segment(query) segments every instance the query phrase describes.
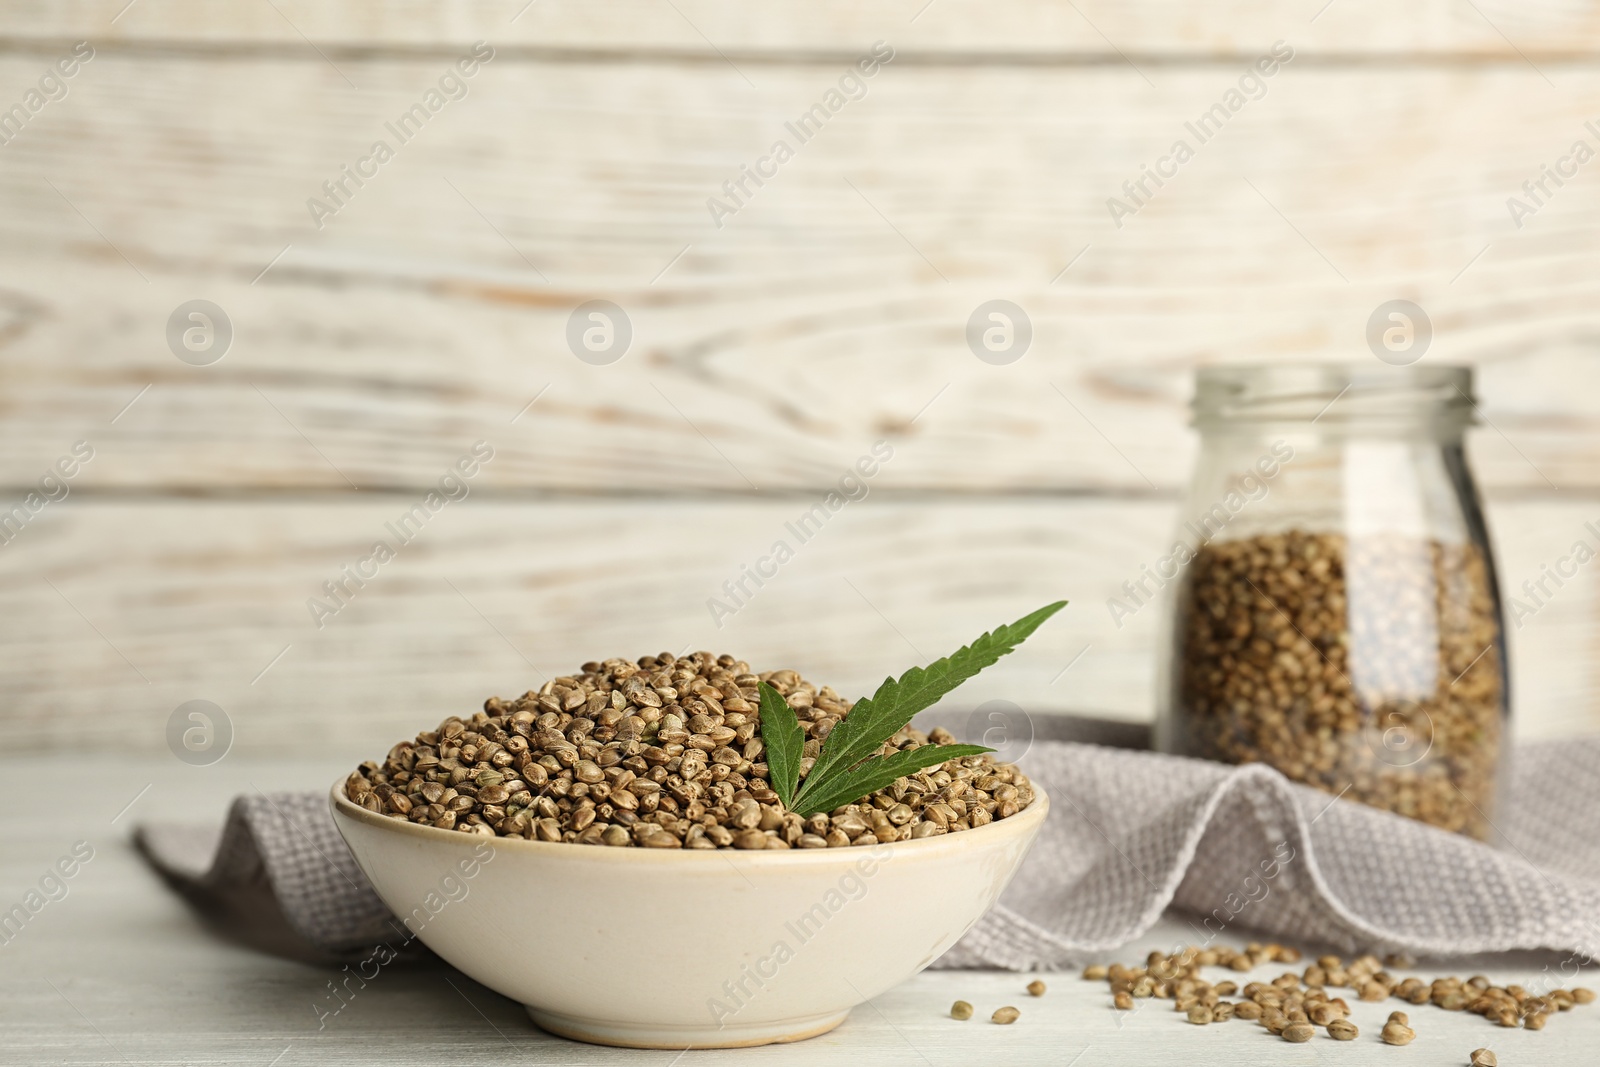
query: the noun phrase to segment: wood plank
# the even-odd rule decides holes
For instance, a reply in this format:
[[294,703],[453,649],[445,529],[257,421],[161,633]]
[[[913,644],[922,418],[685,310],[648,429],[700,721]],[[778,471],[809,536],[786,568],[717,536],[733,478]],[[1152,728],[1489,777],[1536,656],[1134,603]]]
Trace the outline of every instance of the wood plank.
[[1505,0],[1482,0],[1465,8],[1440,0],[1404,5],[1348,0],[1326,7],[1276,0],[1264,3],[1216,0],[1199,7],[1165,0],[1116,3],[1094,0],[1063,6],[1034,0],[978,6],[910,0],[864,6],[833,0],[817,3],[783,0],[755,8],[706,0],[682,0],[671,5],[639,0],[592,5],[570,0],[500,0],[475,4],[393,0],[345,10],[304,0],[283,0],[272,5],[142,4],[124,12],[125,0],[60,3],[32,0],[7,6],[0,32],[21,42],[84,38],[114,42],[196,42],[214,46],[239,42],[283,46],[320,62],[307,40],[324,49],[425,48],[485,39],[527,43],[541,49],[613,52],[667,52],[717,60],[851,50],[882,36],[915,53],[962,57],[1067,56],[1114,60],[1246,54],[1278,37],[1306,41],[1307,47],[1334,54],[1483,56],[1514,63],[1586,54],[1600,34],[1596,15],[1582,5],[1556,0],[1520,4]]
[[[0,972],[0,1064],[27,1067],[47,1061],[120,1067],[128,1062],[232,1065],[383,1064],[418,1067],[447,1063],[662,1067],[677,1054],[576,1045],[538,1032],[519,1006],[440,964],[390,965],[319,1031],[313,1009],[337,972],[256,952],[213,933],[145,867],[125,839],[131,824],[145,819],[220,820],[231,796],[255,783],[268,790],[323,787],[339,773],[339,763],[313,754],[266,761],[238,753],[214,768],[180,768],[118,756],[3,761],[0,770],[21,796],[51,795],[53,803],[0,814],[7,847],[0,849],[0,881],[13,904],[74,841],[88,840],[96,854],[69,883],[69,895],[47,905],[3,952],[6,965]],[[1002,1062],[1017,1065],[1104,1064],[1156,1067],[1180,1061],[1204,1067],[1260,1062],[1270,1039],[1254,1024],[1235,1022],[1196,1029],[1171,1010],[1113,1011],[1102,983],[1083,982],[1074,973],[1042,974],[1049,991],[1037,1000],[1022,990],[1035,975],[929,970],[857,1009],[838,1031],[815,1040],[743,1052],[738,1063],[854,1067]],[[1507,1062],[1573,1067],[1591,1063],[1598,1024],[1592,1007],[1564,1014],[1543,1032],[1493,1029],[1475,1014],[1427,1009],[1413,1016],[1418,1038],[1403,1054],[1413,1067],[1458,1067],[1472,1048],[1489,1045]],[[1418,976],[1483,973],[1495,983],[1540,988],[1541,968],[1560,969],[1561,956],[1521,954],[1419,966]],[[1394,1064],[1397,1054],[1374,1036],[1390,1006],[1351,1000],[1363,1038],[1338,1048],[1336,1062],[1353,1067]],[[1197,939],[1183,916],[1172,913],[1140,939],[1104,958],[1131,965]],[[1270,1063],[1316,1063],[1317,1045],[1295,1050],[1279,1042]],[[726,1052],[684,1053],[680,1067],[706,1067],[731,1062]],[[982,1020],[1003,1003],[1022,1009],[1017,1024],[999,1029]],[[956,998],[970,1001],[981,1013],[966,1024],[948,1019],[948,1007]],[[1219,943],[1241,948],[1250,933],[1229,928]],[[117,809],[143,790],[140,800],[114,827],[107,824]],[[95,788],[60,790],[62,775],[95,783]],[[1284,970],[1280,966],[1247,976],[1265,981]]]
[[[1473,70],[1288,67],[1138,215],[1113,226],[1105,204],[1234,82],[1232,72],[1174,69],[1150,87],[1129,70],[889,67],[719,230],[705,204],[837,78],[831,66],[768,65],[753,91],[729,71],[660,63],[494,63],[319,231],[305,204],[441,74],[440,58],[353,60],[358,94],[326,66],[276,58],[150,58],[104,54],[6,147],[0,192],[14,208],[0,223],[0,484],[24,485],[78,436],[104,443],[82,486],[188,489],[427,485],[465,440],[492,435],[506,442],[487,480],[503,487],[624,490],[817,488],[885,431],[916,441],[886,473],[887,485],[944,489],[1175,491],[1194,456],[1183,407],[1193,366],[1226,360],[1365,359],[1364,324],[1378,303],[1403,294],[1430,309],[1437,336],[1426,358],[1479,365],[1488,420],[1475,452],[1486,485],[1541,490],[1600,487],[1600,394],[1585,339],[1596,329],[1595,201],[1569,188],[1517,230],[1504,200],[1581,135],[1596,75],[1569,70],[1557,94],[1528,67]],[[233,350],[211,368],[181,364],[166,348],[167,316],[196,296],[221,303],[238,329]],[[978,304],[1001,296],[1021,304],[1035,323],[1035,343],[1017,364],[991,367],[968,351],[963,330]],[[568,351],[564,330],[577,305],[601,297],[627,309],[636,335],[621,363],[591,367]],[[0,57],[0,84],[36,78],[38,57]],[[547,385],[545,399],[513,427],[510,418]],[[147,385],[154,387],[113,426],[107,423]]]
[[[950,710],[969,710],[990,699],[1009,699],[1033,715],[1072,710],[1138,721],[1152,714],[1155,660],[1165,635],[1160,610],[1149,606],[1116,625],[1105,601],[1168,548],[1174,509],[1162,502],[1029,498],[912,500],[881,493],[847,505],[805,544],[785,527],[807,510],[810,500],[546,501],[519,503],[473,497],[446,506],[404,547],[386,527],[418,500],[402,494],[373,494],[360,500],[157,502],[70,498],[48,510],[0,553],[0,724],[14,749],[162,749],[167,718],[184,700],[210,699],[230,714],[243,752],[295,750],[310,735],[358,760],[451,711],[473,709],[490,694],[515,695],[590,658],[707,647],[771,666],[792,666],[851,695],[869,691],[885,674],[951,651],[983,630],[1058,596],[1073,602],[1036,640],[951,698]],[[1516,728],[1524,736],[1564,735],[1600,729],[1594,661],[1597,591],[1593,574],[1584,570],[1510,636]],[[1508,591],[1558,559],[1597,511],[1595,504],[1505,501],[1490,508]],[[306,602],[382,538],[399,552],[319,630]],[[782,538],[796,555],[730,616],[712,617],[710,597],[738,606],[722,589]]]

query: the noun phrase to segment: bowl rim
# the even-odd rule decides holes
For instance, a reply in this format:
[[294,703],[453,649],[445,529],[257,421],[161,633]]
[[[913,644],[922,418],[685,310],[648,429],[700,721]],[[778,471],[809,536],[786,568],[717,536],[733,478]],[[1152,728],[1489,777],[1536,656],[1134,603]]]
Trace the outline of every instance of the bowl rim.
[[[538,855],[630,863],[659,862],[699,863],[714,855],[736,863],[771,864],[850,865],[876,850],[867,846],[815,849],[661,849],[579,846],[570,842],[547,842],[495,835],[470,834],[400,820],[368,811],[342,794],[348,775],[337,780],[329,791],[332,812],[368,826],[443,844],[453,841],[466,847],[481,842]],[[1043,822],[1050,808],[1049,795],[1035,782],[1031,782],[1035,799],[1016,815],[973,829],[914,840],[884,843],[898,854],[902,852],[928,856],[940,850],[963,851],[970,846],[1016,836],[1030,836]]]

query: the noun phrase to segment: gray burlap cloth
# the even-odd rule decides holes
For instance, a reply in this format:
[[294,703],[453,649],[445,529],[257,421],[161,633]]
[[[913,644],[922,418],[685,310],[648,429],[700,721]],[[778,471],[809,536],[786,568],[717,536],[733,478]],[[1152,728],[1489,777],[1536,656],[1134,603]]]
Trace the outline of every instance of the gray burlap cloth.
[[[1218,936],[1227,944],[1262,934],[1307,945],[1433,957],[1523,949],[1600,953],[1600,738],[1534,743],[1517,746],[1494,823],[1499,839],[1487,845],[1297,785],[1265,766],[1234,767],[1141,751],[1143,730],[1062,717],[1037,719],[1039,732],[1020,764],[1052,797],[1053,811],[1024,865],[996,907],[936,964],[942,967],[1046,968],[1070,964],[1137,938],[1169,907],[1188,916],[1198,944]],[[222,827],[143,825],[136,836],[142,851],[176,889],[234,923],[267,913],[318,953],[339,959],[403,932],[366,882],[332,823],[324,794],[240,796]]]

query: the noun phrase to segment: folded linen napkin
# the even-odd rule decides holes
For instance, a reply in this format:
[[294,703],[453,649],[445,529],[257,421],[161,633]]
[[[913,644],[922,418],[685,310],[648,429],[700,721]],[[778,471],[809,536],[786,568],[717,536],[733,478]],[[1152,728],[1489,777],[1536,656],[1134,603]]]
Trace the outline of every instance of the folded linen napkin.
[[[1493,847],[1295,784],[1264,765],[1237,767],[1152,753],[1142,728],[1061,716],[1036,718],[1036,736],[1020,764],[1052,797],[1053,810],[1032,851],[1000,901],[936,966],[1028,969],[1066,966],[1139,937],[1170,906],[1190,913],[1196,944],[1262,935],[1349,951],[1400,952],[1425,958],[1520,949],[1551,949],[1600,958],[1600,798],[1600,738],[1526,744],[1515,748]],[[144,855],[181,893],[236,920],[251,911],[239,901],[269,899],[288,930],[325,958],[348,958],[405,932],[367,883],[331,821],[325,794],[288,794],[240,796],[222,828],[147,824],[135,836]]]

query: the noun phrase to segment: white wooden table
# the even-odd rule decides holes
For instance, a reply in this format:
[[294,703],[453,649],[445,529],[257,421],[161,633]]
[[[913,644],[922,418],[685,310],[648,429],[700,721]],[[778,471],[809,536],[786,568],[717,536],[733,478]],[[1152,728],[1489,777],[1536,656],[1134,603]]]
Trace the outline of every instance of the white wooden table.
[[[535,1029],[517,1005],[440,964],[391,967],[319,1031],[314,1009],[333,971],[260,953],[215,935],[147,869],[128,842],[132,826],[143,819],[220,819],[233,792],[254,788],[320,788],[333,779],[345,761],[257,762],[236,754],[207,769],[177,763],[46,757],[0,763],[10,802],[0,817],[0,905],[9,910],[77,840],[89,841],[95,857],[68,882],[68,895],[45,906],[0,952],[0,1064],[230,1064],[287,1067],[315,1063],[454,1064],[794,1064],[1029,1065],[1314,1064],[1461,1065],[1474,1047],[1494,1047],[1502,1064],[1593,1064],[1600,1035],[1600,1006],[1559,1015],[1542,1033],[1500,1029],[1475,1016],[1419,1007],[1411,1012],[1417,1040],[1403,1049],[1380,1045],[1375,1034],[1391,1005],[1355,1004],[1361,1039],[1337,1046],[1324,1037],[1296,1047],[1244,1021],[1193,1028],[1165,1002],[1147,1002],[1126,1017],[1111,1007],[1104,984],[1083,982],[1074,974],[1043,975],[1049,992],[1036,1000],[1023,990],[1030,976],[983,972],[927,972],[858,1009],[838,1031],[806,1042],[733,1053],[617,1050],[568,1042]],[[1530,984],[1552,957],[1530,956],[1419,969],[1420,975],[1485,973],[1496,981]],[[1188,940],[1189,928],[1174,918],[1114,955],[1128,963]],[[988,1013],[1005,1003],[1021,1008],[1022,1018],[1009,1028],[987,1023]],[[961,1024],[945,1014],[958,997],[976,1005],[978,1017]]]

